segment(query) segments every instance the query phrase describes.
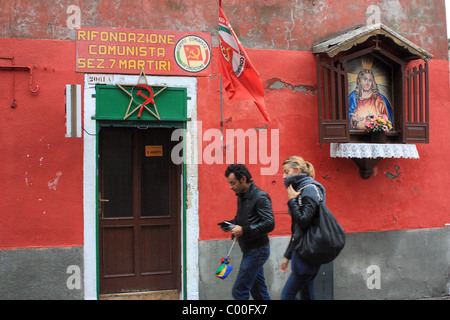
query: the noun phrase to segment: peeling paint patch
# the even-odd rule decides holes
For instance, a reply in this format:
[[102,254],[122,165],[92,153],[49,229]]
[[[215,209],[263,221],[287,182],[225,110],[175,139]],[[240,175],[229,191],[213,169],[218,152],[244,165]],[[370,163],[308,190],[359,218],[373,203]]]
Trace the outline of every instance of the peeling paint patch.
[[[400,174],[400,172],[398,172],[395,174],[393,174],[389,172],[385,172],[385,174],[388,178],[393,180],[399,176]],[[401,168],[397,165],[395,167],[396,172],[397,171]]]
[[25,182],[27,186],[31,186],[32,184],[30,180],[28,178],[28,172],[25,172]]
[[298,85],[296,86],[292,84],[285,82],[278,78],[267,79],[269,86],[268,88],[271,90],[282,90],[284,89],[293,90],[295,94],[295,92],[300,92],[306,95],[310,94],[311,95],[315,95],[317,90],[315,87],[307,85]]
[[59,179],[62,174],[63,173],[59,171],[59,172],[56,173],[56,177],[53,181],[49,181],[48,184],[49,189],[51,189],[56,190],[58,185]]

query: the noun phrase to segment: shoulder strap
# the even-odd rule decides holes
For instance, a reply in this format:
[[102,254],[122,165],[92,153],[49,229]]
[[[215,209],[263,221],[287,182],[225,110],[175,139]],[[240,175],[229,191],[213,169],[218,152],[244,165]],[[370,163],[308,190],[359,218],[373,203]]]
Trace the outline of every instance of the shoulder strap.
[[[319,200],[320,203],[323,200],[321,195],[316,185],[312,184],[309,184],[299,189],[298,191],[300,191],[304,189],[309,186],[314,186],[316,190]],[[301,196],[300,197],[299,195],[298,200],[300,206],[302,205]]]

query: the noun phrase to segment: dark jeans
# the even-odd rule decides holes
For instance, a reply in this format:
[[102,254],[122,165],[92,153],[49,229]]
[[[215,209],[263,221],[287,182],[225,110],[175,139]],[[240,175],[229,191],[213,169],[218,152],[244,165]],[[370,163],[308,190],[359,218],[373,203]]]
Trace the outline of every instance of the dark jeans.
[[294,254],[292,258],[291,265],[292,272],[285,285],[282,292],[281,297],[282,300],[297,300],[297,294],[300,293],[300,300],[314,300],[314,279],[316,276],[318,270],[314,270],[313,273],[307,273],[301,272],[297,266],[299,264],[298,257]]
[[265,282],[263,266],[268,259],[270,254],[270,248],[268,243],[266,246],[254,249],[250,249],[244,252],[239,271],[232,290],[232,295],[235,300],[248,300],[250,292],[254,300],[271,300]]

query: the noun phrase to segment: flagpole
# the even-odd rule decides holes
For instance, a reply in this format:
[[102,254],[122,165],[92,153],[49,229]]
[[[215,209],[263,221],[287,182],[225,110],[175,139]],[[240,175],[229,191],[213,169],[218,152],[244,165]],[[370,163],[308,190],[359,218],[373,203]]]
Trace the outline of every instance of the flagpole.
[[[220,73],[220,100],[221,118],[220,122],[221,128],[221,138],[220,136],[221,143],[221,147],[223,151],[223,89],[222,76]],[[219,0],[219,11],[222,5],[222,0]],[[220,12],[219,15],[220,17]],[[220,39],[219,40],[220,42]]]
[[220,74],[220,101],[221,119],[220,123],[221,125],[221,138],[220,136],[221,143],[221,147],[223,150],[223,90],[222,77]]

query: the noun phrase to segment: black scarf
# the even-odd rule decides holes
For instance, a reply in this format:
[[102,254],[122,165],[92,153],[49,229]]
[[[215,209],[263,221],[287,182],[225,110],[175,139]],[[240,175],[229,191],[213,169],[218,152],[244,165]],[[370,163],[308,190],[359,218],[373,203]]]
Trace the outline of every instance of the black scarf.
[[[315,185],[318,189],[325,204],[326,195],[325,188],[318,182],[304,173],[301,173],[288,177],[283,181],[287,189],[291,184],[296,192],[309,184]],[[319,198],[315,187],[308,187],[303,189],[301,195],[302,197],[307,196],[319,203]]]

